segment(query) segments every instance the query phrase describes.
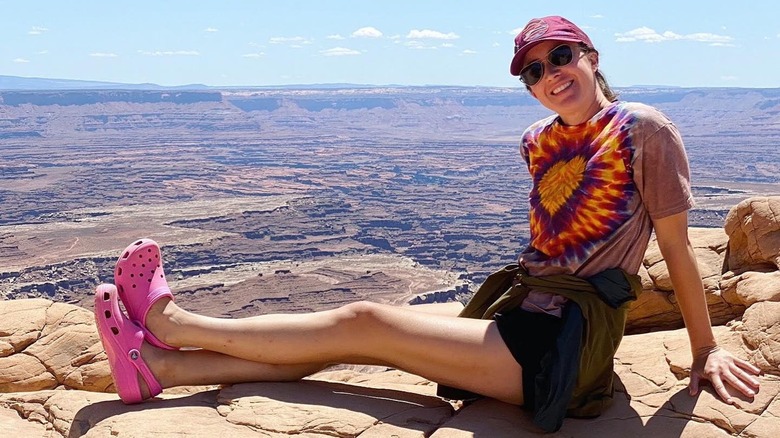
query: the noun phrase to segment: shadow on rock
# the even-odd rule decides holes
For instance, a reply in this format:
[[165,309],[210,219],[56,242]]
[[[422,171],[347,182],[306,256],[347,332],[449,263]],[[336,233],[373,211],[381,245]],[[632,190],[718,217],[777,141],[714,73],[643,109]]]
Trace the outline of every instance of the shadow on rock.
[[189,436],[213,436],[224,434],[234,437],[256,435],[260,432],[283,435],[307,434],[311,435],[356,436],[369,430],[375,436],[389,436],[416,431],[419,435],[428,436],[454,414],[452,406],[437,397],[394,389],[380,389],[346,383],[311,380],[303,380],[298,382],[237,384],[218,390],[206,391],[184,396],[168,395],[135,405],[126,405],[117,400],[95,402],[81,408],[74,416],[68,436],[74,438],[90,435],[131,433],[140,436],[148,434],[185,434]]
[[[127,405],[120,400],[112,400],[95,402],[87,405],[78,410],[73,418],[67,438],[80,438],[97,425],[105,420],[121,416],[133,416],[139,421],[150,423],[161,421],[169,421],[170,417],[157,416],[157,411],[165,409],[198,408],[207,408],[214,411],[217,405],[216,401],[218,390],[212,390],[195,393],[187,396],[172,398],[155,398],[139,404]],[[186,424],[182,424],[182,431],[186,433],[188,429]]]

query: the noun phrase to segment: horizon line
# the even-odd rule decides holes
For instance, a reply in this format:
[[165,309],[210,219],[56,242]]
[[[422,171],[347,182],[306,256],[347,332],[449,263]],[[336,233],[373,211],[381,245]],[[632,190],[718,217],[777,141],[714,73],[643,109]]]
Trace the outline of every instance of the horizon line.
[[[138,83],[105,81],[99,80],[52,78],[29,76],[0,75],[0,91],[36,91],[68,89],[73,91],[100,88],[106,90],[111,89],[122,90],[124,86],[139,89],[145,87],[159,89],[210,89],[215,91],[222,89],[232,89],[236,90],[259,89],[332,88],[440,88],[487,88],[510,89],[523,88],[522,84],[513,85],[418,84],[378,84],[338,82],[273,84],[269,85],[211,85],[199,83],[172,85],[162,85],[152,82],[144,82]],[[617,89],[645,88],[666,89],[753,89],[757,90],[780,89],[780,87],[720,86],[699,86],[652,84],[635,84],[624,86],[612,86]],[[20,84],[10,88],[6,88],[4,82],[13,80],[23,81],[62,82],[61,86],[71,85],[70,87],[58,88],[24,88]],[[78,88],[76,84],[93,84],[84,88]]]

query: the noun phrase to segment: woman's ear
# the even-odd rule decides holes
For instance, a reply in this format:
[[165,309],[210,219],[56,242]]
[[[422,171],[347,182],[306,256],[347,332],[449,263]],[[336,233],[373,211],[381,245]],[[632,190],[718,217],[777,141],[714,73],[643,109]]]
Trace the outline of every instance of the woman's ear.
[[586,55],[590,61],[594,72],[598,70],[599,62],[599,55],[597,51],[595,50],[591,50],[593,51],[589,51]]

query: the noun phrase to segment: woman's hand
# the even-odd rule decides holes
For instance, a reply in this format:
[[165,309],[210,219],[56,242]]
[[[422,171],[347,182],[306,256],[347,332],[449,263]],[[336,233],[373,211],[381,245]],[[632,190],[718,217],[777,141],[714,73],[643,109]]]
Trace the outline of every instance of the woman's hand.
[[755,376],[759,375],[760,369],[746,361],[735,357],[729,352],[718,347],[714,347],[697,354],[692,363],[689,387],[689,391],[692,396],[698,394],[701,380],[709,380],[719,397],[729,404],[734,404],[734,400],[725,387],[728,384],[746,396],[752,398],[759,390],[759,381]]

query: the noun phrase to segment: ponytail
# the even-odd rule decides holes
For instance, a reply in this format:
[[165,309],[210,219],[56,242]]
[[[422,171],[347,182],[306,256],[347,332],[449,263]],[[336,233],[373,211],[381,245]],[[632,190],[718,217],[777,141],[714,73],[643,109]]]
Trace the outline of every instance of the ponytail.
[[[618,101],[618,94],[613,91],[609,85],[605,77],[601,71],[597,70],[595,73],[595,77],[598,84],[602,92],[608,101],[613,102]],[[597,53],[599,52],[595,49],[590,47],[583,43],[578,44],[584,53],[594,52]]]
[[607,100],[611,102],[614,102],[618,100],[618,94],[613,91],[609,85],[605,77],[598,69],[595,73],[596,79],[598,84]]

